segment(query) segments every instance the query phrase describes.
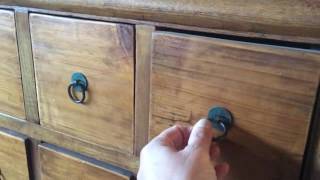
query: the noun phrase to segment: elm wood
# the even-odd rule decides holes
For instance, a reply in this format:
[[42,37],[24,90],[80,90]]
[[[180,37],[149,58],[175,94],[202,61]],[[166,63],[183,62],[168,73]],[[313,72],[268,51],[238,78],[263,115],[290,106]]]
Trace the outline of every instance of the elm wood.
[[122,153],[117,151],[114,151],[109,149],[101,148],[100,146],[94,145],[90,143],[82,141],[78,139],[56,131],[41,126],[37,124],[33,123],[2,114],[0,114],[0,127],[2,127],[16,131],[24,134],[33,139],[40,141],[45,142],[66,148],[71,150],[88,156],[93,157],[99,160],[107,162],[129,170],[133,172],[137,172],[138,168],[138,159],[135,157],[126,153]]
[[[134,116],[133,112],[134,98],[134,56],[133,49],[134,31],[131,25],[108,23],[104,22],[75,19],[36,14],[30,14],[31,38],[34,58],[41,125],[70,135],[91,143],[99,145],[103,147],[127,153],[133,153],[133,120]],[[67,91],[71,76],[75,72],[81,72],[86,75],[89,83],[87,99],[84,104],[76,104],[69,99]]]
[[[209,109],[214,105],[226,106],[233,114],[235,119],[235,124],[228,137],[230,144],[227,149],[223,147],[223,151],[233,150],[223,158],[230,157],[229,161],[233,166],[233,171],[229,177],[231,179],[251,179],[247,175],[253,171],[257,174],[252,179],[283,179],[297,179],[299,175],[307,137],[311,115],[320,75],[320,54],[315,52],[245,43],[172,33],[156,32],[153,36],[154,42],[153,46],[152,65],[151,109],[152,115],[150,122],[150,138],[154,137],[164,129],[178,122],[192,124],[202,117],[206,116]],[[267,173],[263,173],[267,164],[274,164]],[[242,157],[247,157],[246,162],[247,166],[243,166]],[[230,153],[234,153],[231,157]]]
[[[97,13],[91,13],[91,15],[88,14],[84,14],[68,12],[52,10],[44,9],[32,8],[28,7],[29,12],[56,15],[70,17],[82,18],[86,19],[106,21],[122,23],[126,23],[140,25],[146,25],[159,27],[164,28],[170,28],[180,30],[185,30],[197,32],[212,33],[219,35],[227,35],[240,37],[255,38],[272,39],[276,40],[293,42],[300,43],[311,43],[315,44],[319,43],[319,39],[314,38],[302,37],[283,35],[274,35],[255,32],[242,32],[229,30],[219,29],[208,28],[192,26],[183,25],[170,23],[160,22],[156,22],[144,20],[126,19],[127,18],[113,17],[100,15],[100,16],[96,15],[92,15]],[[5,9],[10,9],[22,8],[18,6],[6,5],[0,4],[0,8]],[[87,12],[82,12],[85,13]]]
[[42,180],[62,180],[66,179],[73,180],[99,180],[103,179],[108,180],[130,180],[130,175],[126,174],[122,174],[112,169],[108,165],[87,157],[53,146],[46,144],[39,145],[39,149],[41,165],[41,176]]
[[26,146],[26,137],[18,135],[18,134],[11,132],[5,129],[0,128],[0,169],[1,173],[4,178],[4,180],[29,180],[28,164]]
[[1,62],[0,71],[0,112],[23,119],[25,119],[25,114],[23,98],[19,60],[17,45],[16,33],[14,17],[14,12],[6,10],[0,10],[0,64]]
[[302,0],[294,2],[288,0],[280,1],[274,0],[266,2],[262,2],[257,0],[252,0],[249,2],[245,0],[235,0],[226,2],[221,0],[206,1],[208,0],[194,1],[182,0],[178,1],[172,0],[158,0],[152,1],[136,0],[132,1],[124,0],[117,1],[107,0],[100,0],[90,1],[84,0],[72,1],[54,0],[56,1],[40,0],[4,0],[1,4],[24,6],[54,10],[66,11],[104,16],[108,16],[165,23],[224,30],[237,32],[256,33],[262,36],[274,35],[285,36],[292,39],[299,39],[304,38],[319,42],[320,33],[320,23],[319,19],[320,15],[320,5],[318,1],[314,0]]
[[141,150],[145,145],[148,141],[149,122],[150,116],[149,112],[150,102],[150,78],[151,62],[152,40],[152,32],[154,31],[154,27],[145,25],[136,25],[136,60],[135,83],[135,154],[139,155]]
[[15,8],[15,18],[17,35],[19,55],[21,70],[22,77],[23,93],[25,109],[26,117],[27,120],[39,124],[39,116],[37,100],[37,96],[35,82],[34,71],[34,67],[32,53],[30,34],[29,23],[29,16],[28,9],[24,8]]

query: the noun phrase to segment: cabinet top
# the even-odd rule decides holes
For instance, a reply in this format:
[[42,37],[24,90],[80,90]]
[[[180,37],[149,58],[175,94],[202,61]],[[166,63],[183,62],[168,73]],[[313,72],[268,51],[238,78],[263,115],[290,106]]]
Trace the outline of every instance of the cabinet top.
[[231,0],[227,1],[221,0],[151,0],[147,1],[143,0],[73,0],[66,1],[62,0],[4,0],[1,4],[24,6],[57,10],[61,10],[80,13],[133,19],[198,27],[228,31],[247,34],[253,33],[261,37],[265,37],[291,39],[295,41],[303,41],[320,43],[320,0],[270,0],[266,1],[260,0]]

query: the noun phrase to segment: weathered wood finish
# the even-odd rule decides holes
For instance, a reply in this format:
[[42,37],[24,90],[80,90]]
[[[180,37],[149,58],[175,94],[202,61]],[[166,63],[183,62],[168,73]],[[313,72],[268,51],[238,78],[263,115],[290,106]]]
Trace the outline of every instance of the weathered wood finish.
[[151,62],[152,40],[152,32],[154,31],[154,27],[150,26],[142,25],[136,25],[136,59],[135,92],[135,150],[135,154],[138,155],[143,147],[147,144],[148,140],[149,123],[150,113],[149,115],[150,109],[150,78]]
[[18,135],[15,135],[0,128],[0,179],[3,180],[29,180],[28,164],[27,160],[26,145],[26,138]]
[[106,149],[96,145],[90,144],[89,142],[85,142],[76,138],[54,130],[41,126],[37,124],[26,121],[21,120],[13,117],[0,114],[0,127],[2,127],[16,131],[24,134],[33,139],[63,147],[71,150],[94,158],[103,161],[119,166],[134,172],[137,172],[138,168],[138,158],[132,155],[133,154],[124,153],[117,151]]
[[15,25],[14,16],[14,12],[5,10],[0,10],[0,64],[1,62],[0,71],[0,112],[23,119],[25,119],[25,112],[24,108],[23,95],[21,81],[21,77],[19,61],[17,45]]
[[16,29],[17,33],[18,46],[20,63],[21,69],[23,89],[23,93],[25,109],[26,117],[27,120],[39,124],[39,117],[37,100],[37,96],[35,83],[34,70],[34,65],[33,61],[30,35],[29,20],[29,14],[28,9],[24,8],[18,8],[15,12]]
[[74,155],[70,154],[73,153],[68,151],[63,151],[63,149],[59,149],[46,144],[39,146],[40,157],[41,169],[41,176],[42,180],[63,180],[67,179],[72,180],[103,180],[101,179],[108,180],[129,180],[131,176],[127,176],[119,173],[100,165],[96,164],[93,162],[89,162],[88,159],[93,160],[90,158],[84,157],[74,153]]
[[[259,34],[263,37],[280,38],[285,35],[289,39],[296,39],[299,41],[311,41],[319,43],[320,35],[320,2],[316,0],[301,0],[297,1],[285,0],[280,1],[276,0],[266,1],[253,0],[249,1],[245,0],[233,0],[228,2],[221,0],[200,0],[196,1],[182,0],[155,0],[151,1],[137,0],[130,1],[126,0],[97,0],[93,1],[83,0],[74,0],[70,1],[58,0],[51,1],[45,0],[3,0],[2,4],[26,6],[56,10],[68,11],[81,13],[108,16],[151,21],[209,28],[219,29],[237,32],[242,32]],[[276,34],[279,37],[271,37]]]
[[150,138],[158,134],[165,128],[176,123],[194,124],[200,117],[206,117],[209,108],[216,105],[227,107],[234,114],[235,124],[230,133],[226,142],[222,144],[223,158],[229,161],[232,168],[229,179],[298,179],[308,133],[310,118],[313,108],[315,96],[319,81],[320,73],[320,54],[313,52],[229,41],[209,38],[162,32],[158,32],[153,35],[154,43],[152,62],[152,117],[150,121]]
[[[45,15],[31,14],[30,17],[31,35],[36,77],[39,106],[40,119],[43,126],[57,130],[97,145],[107,148],[121,151],[129,153],[133,153],[133,140],[134,70],[133,44],[134,36],[133,26],[127,25],[102,22],[50,16]],[[71,76],[75,72],[81,72],[85,74],[89,82],[88,97],[84,105],[74,103],[69,99],[67,91]]]

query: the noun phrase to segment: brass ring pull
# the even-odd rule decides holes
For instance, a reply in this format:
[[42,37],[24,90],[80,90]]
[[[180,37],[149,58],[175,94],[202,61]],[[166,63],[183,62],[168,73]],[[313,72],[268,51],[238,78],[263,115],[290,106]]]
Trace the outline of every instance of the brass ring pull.
[[[67,89],[69,97],[73,102],[78,104],[82,104],[85,102],[86,96],[86,92],[88,88],[88,82],[86,77],[84,74],[80,73],[76,72],[78,73],[73,73],[71,78],[71,82]],[[81,94],[81,98],[79,98],[76,96],[76,92],[78,92]]]

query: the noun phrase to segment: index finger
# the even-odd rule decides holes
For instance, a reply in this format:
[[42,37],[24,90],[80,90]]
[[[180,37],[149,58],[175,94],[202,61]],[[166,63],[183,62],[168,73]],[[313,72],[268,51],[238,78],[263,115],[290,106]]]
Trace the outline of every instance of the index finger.
[[184,126],[178,125],[176,125],[169,128],[164,131],[159,135],[155,138],[160,141],[161,145],[169,147],[177,151],[181,150],[185,148],[188,142],[189,137],[191,132],[191,127]]

